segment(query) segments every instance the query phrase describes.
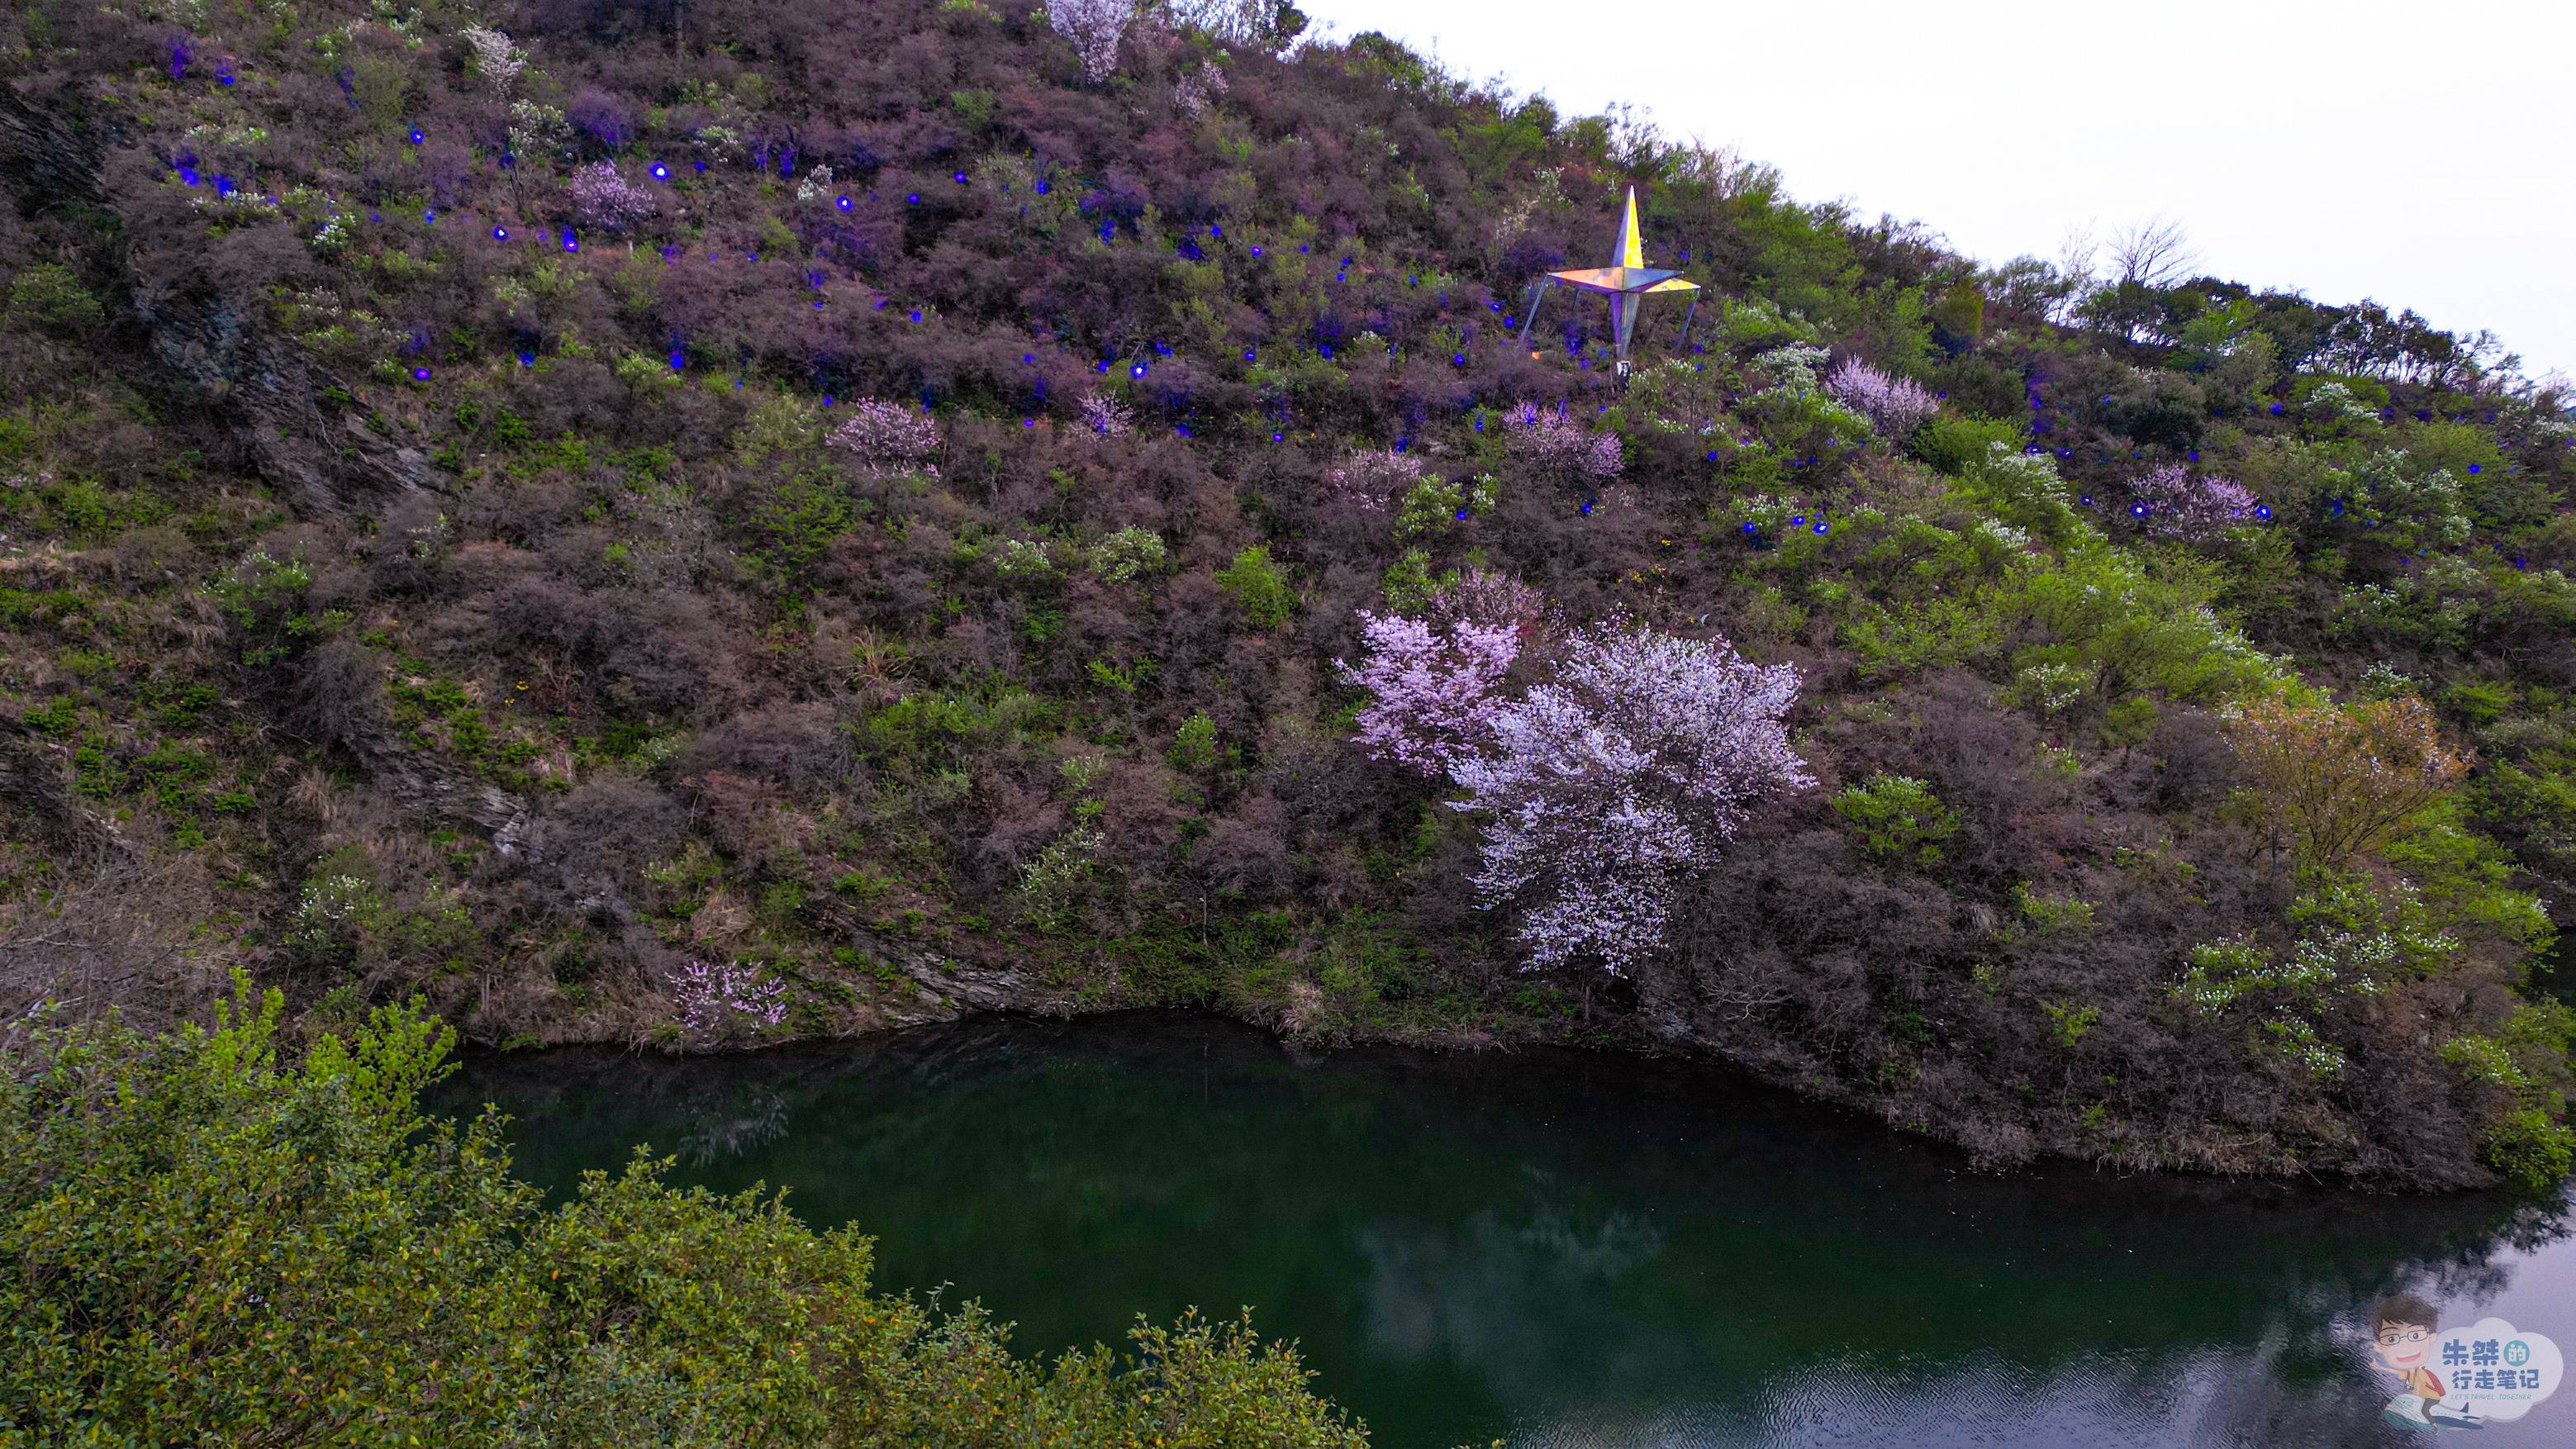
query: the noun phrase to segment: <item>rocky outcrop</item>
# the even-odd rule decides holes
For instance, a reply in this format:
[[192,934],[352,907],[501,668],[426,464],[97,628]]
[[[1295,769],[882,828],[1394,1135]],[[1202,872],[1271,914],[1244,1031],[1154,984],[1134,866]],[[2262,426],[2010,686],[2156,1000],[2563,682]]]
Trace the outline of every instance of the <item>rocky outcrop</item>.
[[[104,291],[118,326],[137,328],[156,367],[137,384],[211,417],[230,435],[247,465],[304,515],[335,517],[379,507],[387,498],[432,486],[432,473],[422,451],[382,432],[363,411],[330,402],[330,383],[296,347],[263,328],[256,299],[233,296],[203,276],[166,280],[137,278],[122,247],[103,244],[85,259],[92,273],[113,279]],[[124,221],[126,208],[110,183],[111,160],[126,144],[121,128],[74,97],[35,97],[0,88],[0,182],[28,215],[74,206],[96,209]]]

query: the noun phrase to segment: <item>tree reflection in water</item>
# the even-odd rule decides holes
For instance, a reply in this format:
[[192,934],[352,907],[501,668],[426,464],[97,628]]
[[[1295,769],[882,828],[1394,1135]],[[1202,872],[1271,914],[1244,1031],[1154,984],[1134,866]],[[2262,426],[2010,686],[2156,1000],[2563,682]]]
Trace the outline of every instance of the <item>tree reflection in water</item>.
[[[1441,1445],[1505,1435],[1528,1445],[2378,1443],[2383,1391],[2363,1366],[2361,1316],[2387,1292],[2413,1288],[2459,1315],[2481,1306],[2576,1343],[2576,1260],[2560,1209],[2487,1198],[2408,1199],[2053,1168],[1998,1177],[1970,1172],[1956,1155],[1715,1073],[1570,1053],[1301,1052],[1221,1020],[1145,1013],[1064,1023],[991,1019],[835,1046],[693,1061],[572,1052],[476,1060],[450,1099],[503,1105],[527,1175],[556,1188],[646,1142],[683,1155],[683,1176],[723,1190],[783,1184],[806,1217],[876,1233],[885,1282],[982,1298],[1030,1351],[1115,1337],[1132,1315],[1253,1305],[1265,1332],[1299,1338],[1328,1391],[1369,1418],[1382,1445]],[[2575,1397],[2484,1436],[2488,1444],[2576,1442]]]

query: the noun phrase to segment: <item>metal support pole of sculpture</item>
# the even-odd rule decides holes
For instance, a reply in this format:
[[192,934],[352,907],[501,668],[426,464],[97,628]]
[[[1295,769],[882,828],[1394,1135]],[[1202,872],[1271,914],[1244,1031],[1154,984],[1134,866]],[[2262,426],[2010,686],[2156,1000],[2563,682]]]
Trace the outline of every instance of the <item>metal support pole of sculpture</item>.
[[1681,277],[1677,270],[1645,266],[1634,187],[1628,189],[1625,213],[1610,266],[1550,272],[1540,279],[1522,335],[1524,344],[1535,324],[1539,301],[1549,286],[1564,285],[1606,296],[1609,304],[1618,375],[1623,379],[1628,375],[1630,346],[1644,299],[1655,295],[1692,293],[1691,307],[1683,322],[1683,340],[1696,309],[1698,285]]
[[1553,285],[1552,279],[1542,278],[1531,289],[1527,309],[1527,317],[1519,339],[1523,345],[1527,342],[1537,319],[1540,304],[1549,287]]

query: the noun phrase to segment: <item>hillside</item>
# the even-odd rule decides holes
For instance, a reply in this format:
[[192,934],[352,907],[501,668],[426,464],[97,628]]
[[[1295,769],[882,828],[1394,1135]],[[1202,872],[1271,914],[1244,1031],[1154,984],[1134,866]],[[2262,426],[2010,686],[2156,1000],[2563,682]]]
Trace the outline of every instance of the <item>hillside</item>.
[[[1920,229],[1794,203],[1766,169],[1475,89],[1377,37],[1297,48],[1236,12],[1118,24],[1120,6],[940,4],[38,4],[0,14],[10,74],[0,109],[0,377],[0,1009],[197,1015],[235,968],[279,989],[308,1032],[417,993],[475,1042],[717,1048],[872,1030],[972,1010],[1207,1004],[1316,1040],[1567,1041],[1716,1057],[2004,1162],[2065,1153],[2121,1167],[2343,1176],[2431,1189],[2564,1176],[2571,1015],[2543,971],[2576,884],[2576,430],[2564,399],[2412,315],[2173,275],[2143,246],[2089,277],[2030,260],[1981,269]],[[1528,346],[1514,334],[1538,273],[1601,262],[1633,184],[1650,258],[1705,287],[1689,344],[1652,308],[1621,388],[1598,301],[1554,293]]]

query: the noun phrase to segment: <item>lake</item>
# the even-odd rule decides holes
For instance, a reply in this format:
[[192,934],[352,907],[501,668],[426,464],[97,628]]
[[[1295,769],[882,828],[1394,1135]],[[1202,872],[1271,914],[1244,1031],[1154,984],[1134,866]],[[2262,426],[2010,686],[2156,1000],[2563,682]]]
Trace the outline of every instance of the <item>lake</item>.
[[[852,1042],[708,1060],[569,1051],[474,1058],[439,1099],[449,1111],[490,1100],[506,1111],[521,1173],[559,1193],[584,1169],[617,1167],[638,1142],[679,1158],[679,1179],[727,1190],[768,1182],[817,1226],[853,1222],[879,1237],[880,1285],[981,1299],[1027,1353],[1117,1337],[1131,1316],[1252,1307],[1265,1335],[1298,1339],[1325,1390],[1395,1449],[1500,1440],[1519,1446],[2360,1444],[2422,1441],[2380,1422],[2390,1388],[2366,1368],[2367,1313],[2388,1292],[2411,1289],[2441,1306],[2443,1326],[2497,1316],[2576,1348],[2576,1249],[2566,1207],[2485,1195],[2428,1199],[2099,1174],[2064,1164],[2001,1175],[1971,1171],[1957,1153],[1714,1071],[1565,1051],[1434,1053],[1376,1047],[1316,1053],[1213,1017],[1139,1012],[1065,1022],[990,1017]],[[2468,1443],[2576,1444],[2576,1387]]]

